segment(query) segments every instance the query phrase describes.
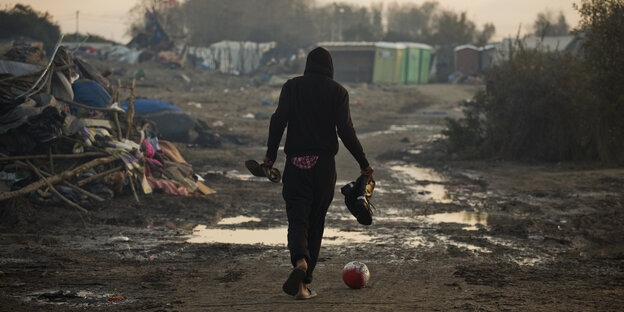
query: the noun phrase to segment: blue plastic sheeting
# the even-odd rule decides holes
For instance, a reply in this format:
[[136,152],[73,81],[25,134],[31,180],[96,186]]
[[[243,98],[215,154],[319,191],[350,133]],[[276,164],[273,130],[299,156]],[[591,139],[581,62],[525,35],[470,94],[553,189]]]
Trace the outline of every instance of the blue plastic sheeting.
[[[135,113],[139,114],[157,111],[164,110],[170,110],[183,111],[180,108],[168,102],[158,100],[154,99],[136,99],[134,102],[134,107]],[[120,104],[122,108],[127,111],[129,102],[127,101]]]
[[80,103],[88,106],[95,107],[106,107],[110,99],[110,95],[108,93],[101,85],[94,81],[77,81],[72,84],[72,88],[74,93],[74,102]]

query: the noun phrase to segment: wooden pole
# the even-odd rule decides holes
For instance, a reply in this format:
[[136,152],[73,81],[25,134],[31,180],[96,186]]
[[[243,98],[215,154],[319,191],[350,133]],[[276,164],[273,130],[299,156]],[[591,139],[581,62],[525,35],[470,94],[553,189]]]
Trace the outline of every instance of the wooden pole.
[[0,193],[0,200],[4,200],[19,196],[24,195],[41,187],[48,184],[52,185],[71,178],[78,175],[87,170],[96,166],[105,164],[110,163],[118,159],[110,155],[109,157],[98,158],[81,165],[75,169],[70,171],[66,171],[56,175],[52,176],[46,180],[40,180],[22,188],[18,190],[10,192]]
[[[118,131],[117,136],[120,140],[121,139],[123,135],[120,124],[119,120],[119,116],[118,112],[114,112],[114,120]],[[113,103],[119,103],[119,95],[121,88],[121,82],[118,78],[118,86],[117,90],[115,90],[113,98]]]
[[109,154],[98,152],[84,152],[86,153],[74,154],[66,154],[32,155],[10,156],[0,157],[0,162],[6,161],[19,160],[43,159],[50,159],[50,155],[52,159],[56,158],[57,159],[71,159],[75,158],[94,157],[99,157],[106,156]]
[[119,171],[123,169],[123,165],[115,168],[105,171],[99,173],[81,180],[77,183],[78,186],[82,186],[84,185],[95,181],[102,177],[115,172]]
[[126,173],[128,174],[129,180],[130,185],[136,201],[140,206],[140,201],[137,193],[136,190],[134,183],[134,178],[132,174],[129,170],[126,169]]
[[[100,202],[105,201],[103,198],[74,185],[66,181],[63,181],[62,184],[66,186],[76,190],[82,193],[87,196],[92,198]],[[29,167],[29,165],[28,164],[18,160],[19,161],[16,161],[17,164],[25,167]],[[49,177],[53,175],[41,169],[40,169],[40,171],[44,176]]]
[[94,199],[100,202],[106,201],[105,200],[105,199],[97,195],[92,193],[85,190],[66,181],[63,181],[62,184],[75,190],[80,192],[85,195]]
[[75,106],[89,110],[103,111],[114,112],[121,112],[120,110],[106,107],[93,107],[78,103],[64,99],[55,97],[56,100]]
[[136,86],[136,79],[135,77],[132,81],[131,95],[127,111],[127,124],[128,128],[126,130],[126,134],[125,138],[129,140],[130,133],[132,128],[134,115],[135,114],[134,107],[135,88]]
[[56,194],[59,198],[71,206],[85,213],[89,212],[84,208],[77,204],[73,202],[61,194],[42,174],[37,167],[36,167],[31,163],[27,160],[26,162],[31,168],[40,178],[49,188],[52,192]]
[[50,170],[51,174],[55,174],[54,165],[52,154],[52,145],[50,145],[48,151],[48,159],[50,166]]

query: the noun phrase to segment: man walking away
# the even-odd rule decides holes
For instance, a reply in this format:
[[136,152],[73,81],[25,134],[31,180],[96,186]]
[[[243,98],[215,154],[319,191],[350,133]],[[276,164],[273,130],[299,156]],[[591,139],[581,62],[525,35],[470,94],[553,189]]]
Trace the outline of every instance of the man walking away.
[[318,259],[324,227],[326,213],[333,199],[336,180],[335,156],[339,148],[337,134],[358,163],[362,174],[372,177],[373,170],[369,164],[354,130],[350,115],[348,91],[333,79],[333,64],[331,56],[328,51],[322,48],[316,48],[308,54],[304,75],[288,80],[284,85],[281,92],[278,106],[270,121],[268,144],[264,165],[270,169],[273,166],[284,130],[288,126],[286,141],[284,150],[287,158],[283,175],[283,197],[286,203],[286,210],[288,218],[288,246],[293,270],[283,286],[283,291],[297,299],[308,299],[316,296],[316,293],[308,288]]

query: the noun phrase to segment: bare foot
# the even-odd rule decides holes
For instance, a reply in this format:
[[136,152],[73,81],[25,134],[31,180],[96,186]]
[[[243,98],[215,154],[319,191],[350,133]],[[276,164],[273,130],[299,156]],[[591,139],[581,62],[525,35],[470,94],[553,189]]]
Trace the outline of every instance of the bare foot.
[[306,285],[302,283],[300,283],[299,290],[295,296],[300,297],[307,296],[311,295],[310,294]]
[[[300,283],[298,292],[295,296],[299,297],[303,296],[307,296],[311,294],[308,290],[306,285],[302,283]],[[299,268],[305,271],[307,271],[308,266],[306,261],[302,258],[303,259],[299,259],[296,263],[297,268]]]

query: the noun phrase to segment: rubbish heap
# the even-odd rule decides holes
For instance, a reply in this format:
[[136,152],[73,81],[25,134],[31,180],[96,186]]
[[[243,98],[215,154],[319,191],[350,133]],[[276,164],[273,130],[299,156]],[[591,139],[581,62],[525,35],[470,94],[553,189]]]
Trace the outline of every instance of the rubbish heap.
[[[124,85],[118,80],[116,86],[90,65],[61,46],[61,38],[49,60],[40,48],[15,46],[0,58],[0,201],[26,195],[32,200],[45,203],[57,203],[64,202],[83,211],[82,203],[92,201],[105,201],[124,193],[132,193],[138,203],[140,193],[149,194],[156,192],[180,195],[206,195],[215,192],[205,185],[171,142],[160,140],[156,134],[158,130],[154,122],[140,117],[135,117],[135,80],[129,85]],[[120,105],[120,99],[129,93],[129,102],[125,105]]]

